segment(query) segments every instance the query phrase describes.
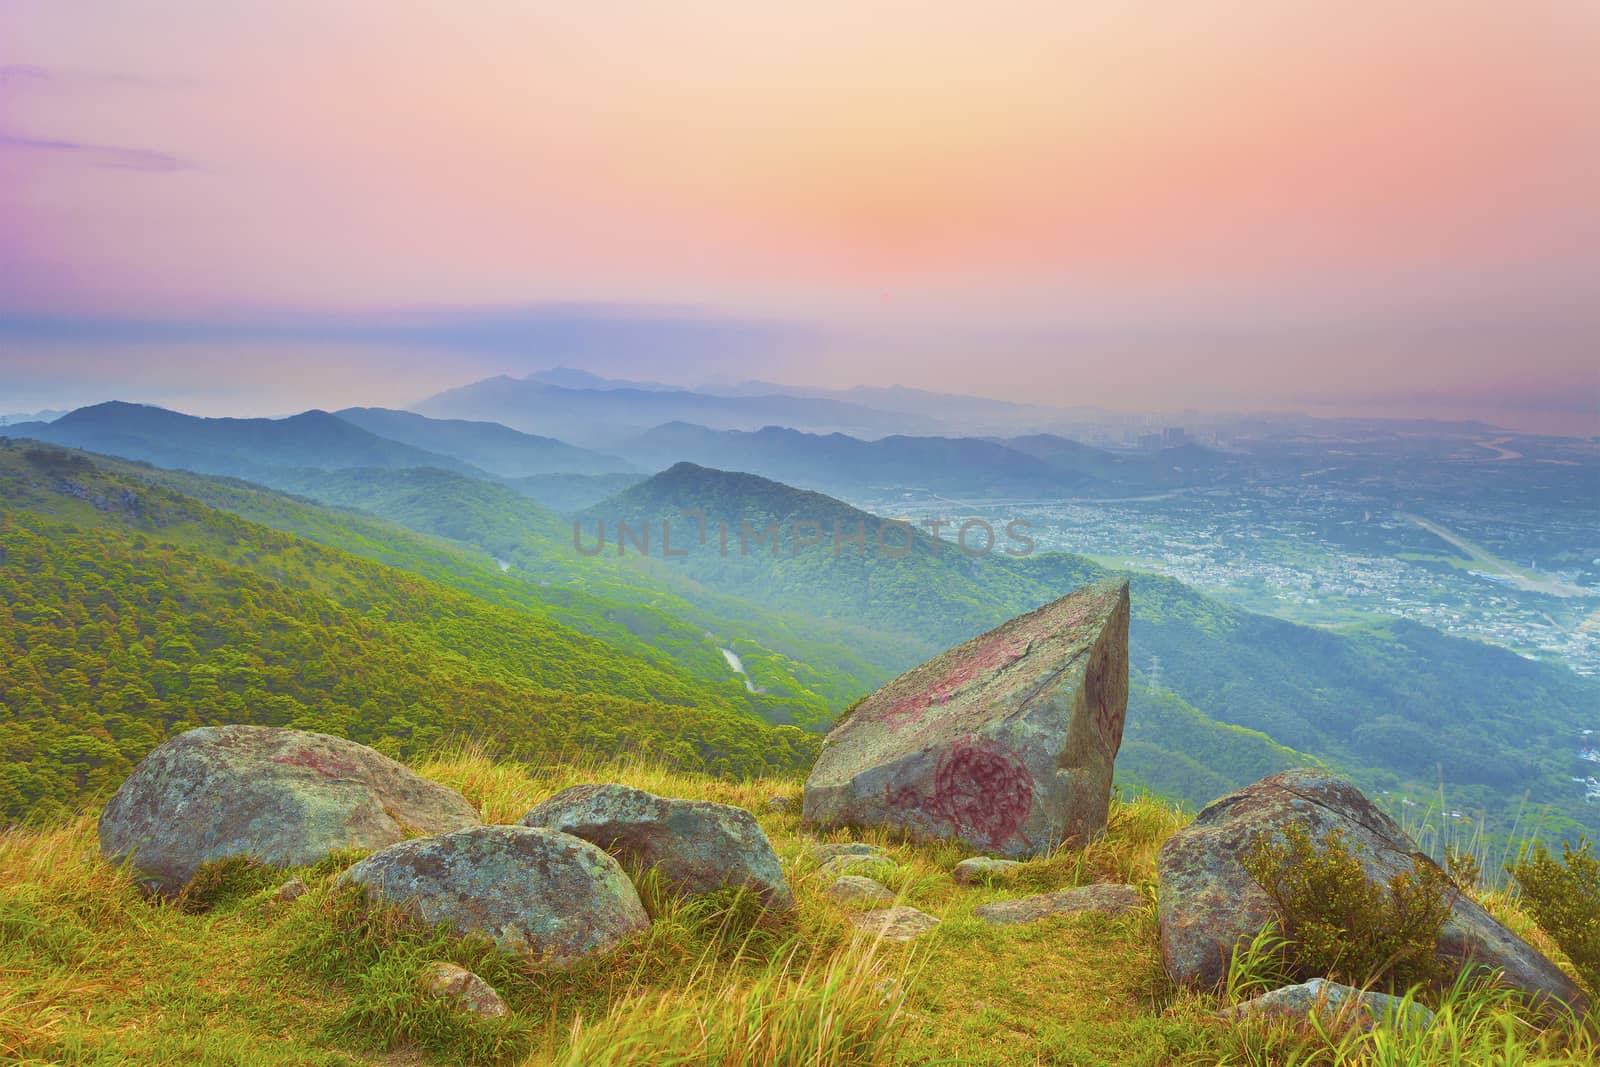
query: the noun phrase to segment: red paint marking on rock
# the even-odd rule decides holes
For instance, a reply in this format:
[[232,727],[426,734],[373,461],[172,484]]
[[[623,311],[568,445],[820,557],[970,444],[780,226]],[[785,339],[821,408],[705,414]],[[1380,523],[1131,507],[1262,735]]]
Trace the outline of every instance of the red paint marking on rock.
[[960,833],[970,834],[977,840],[996,848],[1017,832],[1026,820],[1033,803],[1034,783],[1023,761],[1009,748],[986,738],[974,736],[957,741],[942,756],[935,772],[934,809]]
[[284,765],[305,767],[329,778],[349,777],[358,770],[356,764],[335,756],[319,754],[311,749],[303,748],[292,754],[273,757],[273,762]]

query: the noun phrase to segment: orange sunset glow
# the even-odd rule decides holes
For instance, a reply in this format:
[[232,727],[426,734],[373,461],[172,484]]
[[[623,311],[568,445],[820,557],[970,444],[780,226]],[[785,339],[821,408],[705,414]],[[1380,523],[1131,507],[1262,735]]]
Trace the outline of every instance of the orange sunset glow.
[[[1367,405],[1382,394],[1437,393],[1460,411],[1514,406],[1524,426],[1592,418],[1600,318],[1600,7],[1580,0],[1390,4],[1196,0],[1192,3],[623,3],[159,3],[8,3],[0,17],[0,364],[16,370],[15,390],[49,400],[53,367],[103,367],[162,396],[163,366],[186,365],[197,335],[248,362],[266,322],[566,304],[693,309],[696,315],[801,325],[809,340],[691,361],[679,378],[756,377],[827,384],[899,382],[1116,407]],[[281,349],[285,362],[328,367],[325,383],[348,392],[378,376],[393,401],[520,364],[502,353],[386,338],[350,346],[307,327]],[[293,407],[294,382],[259,381],[257,396],[220,402],[239,411]],[[645,345],[600,370],[664,375]]]

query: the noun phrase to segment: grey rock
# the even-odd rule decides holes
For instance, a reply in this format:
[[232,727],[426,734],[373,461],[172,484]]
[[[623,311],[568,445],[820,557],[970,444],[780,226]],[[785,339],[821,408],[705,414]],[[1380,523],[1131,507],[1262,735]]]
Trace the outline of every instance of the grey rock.
[[1280,988],[1220,1012],[1220,1017],[1233,1021],[1256,1019],[1281,1019],[1299,1023],[1307,1022],[1315,1014],[1330,1033],[1343,1033],[1353,1029],[1367,1032],[1383,1024],[1394,1030],[1423,1031],[1432,1024],[1435,1014],[1424,1005],[1386,994],[1364,991],[1315,977],[1306,983]]
[[974,916],[996,925],[1012,925],[1037,921],[1051,917],[1088,911],[1117,915],[1143,906],[1143,899],[1135,886],[1115,884],[1096,884],[1017,899],[984,904],[974,909]]
[[768,806],[772,811],[782,813],[789,811],[792,806],[792,801],[790,797],[783,795],[773,795],[768,800]]
[[930,840],[958,839],[980,850],[1014,858],[1041,855],[1062,842],[1085,843],[1105,831],[1114,762],[1122,737],[1128,690],[1128,585],[1121,579],[1092,584],[936,657],[873,693],[832,729],[805,787],[803,815],[813,827],[888,826]]
[[861,876],[845,875],[837,879],[826,891],[828,896],[835,901],[844,904],[873,903],[887,903],[895,900],[895,894],[885,886],[875,880]]
[[894,862],[887,854],[881,853],[872,855],[842,855],[833,857],[822,864],[819,868],[819,872],[826,876],[840,876],[863,870],[883,873],[883,868],[893,866]]
[[436,962],[425,967],[421,977],[424,991],[436,998],[450,1001],[453,1007],[464,1013],[486,1018],[502,1018],[510,1014],[508,1006],[493,987],[476,974],[452,963]]
[[522,820],[523,825],[554,829],[587,840],[642,871],[653,869],[680,891],[696,896],[728,886],[744,886],[758,893],[770,908],[789,909],[795,904],[779,859],[753,815],[741,808],[708,802],[664,798],[622,785],[598,784],[572,787],[536,806]]
[[938,919],[913,907],[901,905],[888,908],[855,913],[850,916],[850,920],[857,929],[884,940],[902,942],[911,940],[928,932],[938,925]]
[[806,853],[821,865],[842,858],[857,860],[873,860],[888,861],[887,855],[881,846],[860,842],[834,842],[809,845]]
[[[1369,880],[1384,885],[1393,875],[1412,870],[1414,861],[1432,863],[1402,829],[1349,782],[1320,770],[1303,768],[1272,775],[1213,802],[1164,844],[1158,856],[1160,935],[1164,963],[1170,976],[1181,984],[1208,988],[1221,985],[1234,949],[1276,918],[1270,900],[1244,869],[1241,860],[1257,837],[1297,821],[1306,825],[1313,840],[1320,842],[1331,828],[1343,831],[1352,852],[1361,858]],[[1506,985],[1537,997],[1550,997],[1578,1008],[1587,1002],[1578,987],[1539,951],[1497,921],[1467,895],[1451,891],[1452,913],[1439,938],[1438,952],[1451,971],[1501,968]]]
[[992,857],[973,857],[961,861],[953,869],[954,880],[959,884],[972,885],[1003,877],[1022,865],[1019,861],[1001,859]]
[[171,895],[183,886],[201,864],[234,856],[249,856],[272,866],[307,866],[340,849],[376,850],[413,836],[437,834],[480,823],[476,810],[455,791],[421,778],[398,763],[365,746],[333,736],[285,729],[237,725],[193,729],[156,747],[138,766],[107,803],[98,823],[101,852],[111,862],[131,861],[147,888]]
[[452,832],[435,838],[403,842],[373,854],[343,873],[338,882],[364,887],[371,899],[403,908],[425,924],[446,923],[457,935],[482,934],[506,951],[531,955],[550,965],[562,966],[584,957],[605,953],[629,936],[646,930],[650,922],[634,887],[617,861],[587,841],[551,830],[518,826],[480,826]]

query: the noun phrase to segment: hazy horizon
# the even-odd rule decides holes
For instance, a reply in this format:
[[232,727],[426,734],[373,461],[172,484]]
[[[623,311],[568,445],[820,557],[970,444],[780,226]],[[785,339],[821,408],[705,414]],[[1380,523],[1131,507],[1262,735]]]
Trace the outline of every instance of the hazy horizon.
[[720,2],[578,10],[493,1],[464,10],[364,3],[243,5],[111,2],[89,19],[63,5],[23,0],[0,11],[0,391],[15,412],[119,397],[211,414],[262,414],[356,404],[400,406],[478,378],[557,365],[686,384],[758,378],[807,387],[896,384],[1059,406],[1479,419],[1529,433],[1600,434],[1600,108],[1600,7],[1569,0],[1512,6],[1473,0],[1333,7],[1294,0],[1206,0],[1155,15],[1126,5],[834,3],[780,9]]

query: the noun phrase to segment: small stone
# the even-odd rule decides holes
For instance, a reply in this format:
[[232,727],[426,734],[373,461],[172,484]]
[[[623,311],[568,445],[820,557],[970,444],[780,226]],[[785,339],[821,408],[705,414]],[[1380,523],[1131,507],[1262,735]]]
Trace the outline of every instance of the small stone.
[[968,885],[977,884],[1006,875],[1013,869],[1021,866],[1021,862],[990,857],[975,857],[960,861],[953,870],[954,880],[959,884]]
[[422,980],[424,990],[435,998],[449,1000],[459,1011],[486,1018],[502,1018],[509,1014],[509,1008],[493,987],[475,974],[457,965],[446,962],[435,962],[424,969]]
[[308,888],[305,882],[299,877],[291,877],[277,888],[270,900],[272,905],[282,905],[294,901],[307,892]]
[[870,878],[845,874],[830,886],[826,892],[831,899],[844,904],[893,902],[895,894],[882,884]]
[[790,797],[783,795],[773,795],[768,800],[768,806],[772,811],[782,813],[789,811],[792,806],[792,801]]
[[824,875],[841,876],[855,870],[886,866],[892,866],[894,862],[885,855],[879,854],[870,856],[838,856],[825,862],[819,869]]
[[1097,884],[1028,897],[985,904],[974,909],[974,916],[996,925],[1011,925],[1032,922],[1055,916],[1087,911],[1096,911],[1111,915],[1121,914],[1142,906],[1143,900],[1135,886],[1115,884]]
[[837,858],[845,856],[859,858],[884,858],[883,849],[879,846],[862,842],[833,842],[810,845],[807,853],[821,864]]
[[883,909],[855,913],[849,918],[854,925],[864,932],[891,941],[903,942],[909,941],[933,929],[940,920],[913,907],[901,905]]
[[1433,1012],[1423,1005],[1385,994],[1364,991],[1320,978],[1316,978],[1302,984],[1280,988],[1218,1013],[1220,1017],[1233,1021],[1261,1018],[1281,1018],[1303,1023],[1316,1013],[1325,1028],[1337,1034],[1356,1029],[1366,1032],[1385,1024],[1396,1030],[1420,1031],[1430,1026],[1434,1018]]
[[892,860],[880,846],[860,842],[844,842],[813,845],[808,850],[808,854],[819,861],[819,871],[826,875],[840,876],[848,873],[852,870],[869,864],[893,864]]

